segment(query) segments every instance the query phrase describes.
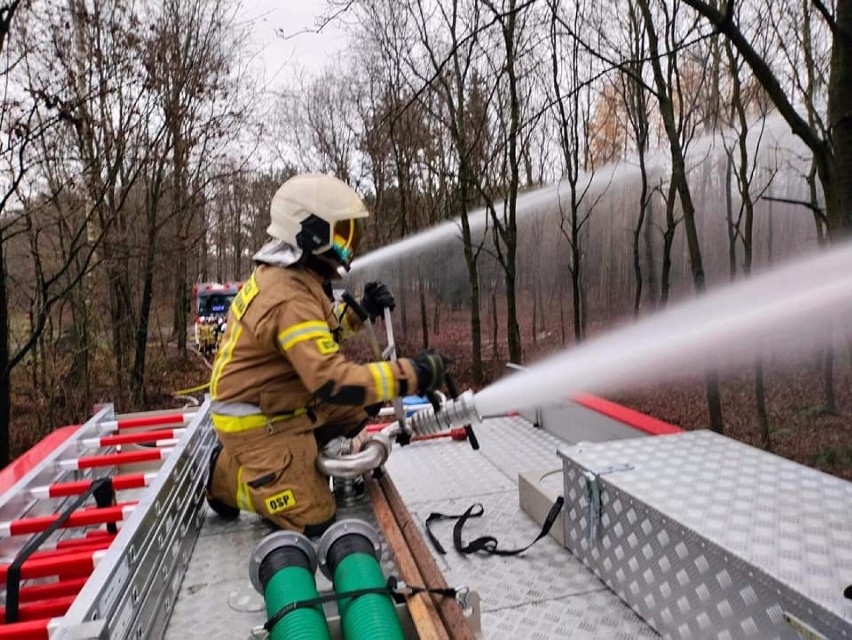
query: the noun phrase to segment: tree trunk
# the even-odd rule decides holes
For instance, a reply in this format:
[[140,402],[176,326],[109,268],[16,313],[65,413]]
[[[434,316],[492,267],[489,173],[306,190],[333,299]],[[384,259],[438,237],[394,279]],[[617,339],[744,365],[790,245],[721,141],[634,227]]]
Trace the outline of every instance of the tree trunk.
[[532,288],[533,303],[532,306],[532,319],[531,336],[533,345],[537,345],[537,324],[538,320],[537,299],[537,288],[536,279],[533,277]]
[[656,277],[656,268],[654,256],[654,211],[653,200],[649,197],[647,208],[647,219],[644,225],[645,265],[645,271],[647,275],[648,294],[647,296],[652,309],[657,307],[659,303],[659,294],[658,285]]
[[424,349],[429,349],[429,340],[428,319],[424,281],[424,280],[418,266],[418,282],[420,310],[421,329],[422,335],[422,344]]
[[735,223],[733,217],[733,199],[732,192],[733,170],[733,161],[730,153],[726,153],[725,176],[725,199],[728,248],[729,276],[731,280],[735,279],[737,270],[736,251],[737,236]]
[[145,376],[148,330],[153,299],[153,284],[155,265],[157,230],[157,206],[159,202],[159,197],[153,196],[153,202],[148,202],[146,207],[147,219],[147,239],[144,265],[143,284],[139,314],[136,327],[134,345],[135,350],[133,367],[131,377],[131,391],[135,400],[142,403],[145,398],[144,386]]
[[[477,257],[473,249],[472,237],[467,210],[467,204],[463,201],[461,205],[462,211],[461,220],[462,228],[463,250],[468,273],[469,295],[469,300],[471,311],[471,321],[472,376],[474,384],[479,385],[483,381],[481,324],[480,311],[480,299]],[[467,192],[463,190],[462,195]]]
[[10,355],[9,332],[9,314],[7,290],[7,276],[5,260],[5,238],[0,237],[0,468],[4,467],[10,462],[10,422],[11,406]]
[[831,153],[823,160],[820,175],[826,199],[826,215],[829,232],[833,241],[849,237],[852,232],[852,113],[848,107],[852,102],[852,36],[852,2],[841,1],[836,3],[835,16],[836,33],[833,38],[830,65],[830,75],[828,89],[828,128],[831,133]]
[[[697,294],[702,295],[705,291],[705,278],[699,241],[695,219],[695,208],[687,180],[683,146],[680,139],[680,134],[675,120],[674,105],[671,95],[671,87],[667,85],[660,62],[658,42],[654,23],[646,0],[640,0],[639,4],[643,13],[649,45],[649,50],[660,110],[669,142],[672,164],[672,181],[675,185],[681,202],[684,227],[690,259],[693,283]],[[724,431],[718,375],[714,369],[705,373],[705,384],[711,428],[720,434]],[[674,64],[673,60],[669,59],[669,64]]]
[[831,415],[837,415],[837,407],[834,376],[834,355],[833,346],[828,346],[825,351],[823,371],[823,389],[825,401],[825,412]]
[[565,298],[564,293],[563,278],[559,278],[559,306],[560,328],[560,344],[564,347],[566,343],[566,328],[565,321],[564,298]]
[[672,264],[671,255],[676,227],[676,222],[674,217],[675,195],[675,188],[672,180],[669,185],[665,211],[666,221],[666,228],[663,234],[663,246],[662,265],[660,287],[660,306],[665,308],[667,304],[670,292],[671,281],[671,272]]
[[763,359],[759,357],[756,359],[754,371],[756,405],[762,446],[767,450],[771,450],[771,437],[766,402],[764,371]]
[[492,336],[492,357],[495,362],[499,359],[498,344],[498,316],[497,312],[496,289],[491,292],[491,314]]
[[440,335],[441,304],[440,300],[437,296],[434,303],[433,320],[433,330],[436,335]]
[[174,272],[174,302],[173,331],[177,344],[178,356],[186,359],[187,351],[187,336],[188,316],[187,309],[188,303],[187,270],[187,258],[188,248],[186,244],[186,238],[178,234],[178,249],[176,259],[176,268]]
[[[507,311],[507,326],[509,357],[509,361],[521,364],[523,361],[523,357],[521,339],[517,315],[516,282],[516,275],[513,269],[508,269],[505,274],[505,278]],[[510,259],[512,264],[514,263],[514,256]]]
[[634,283],[634,287],[633,310],[634,316],[638,316],[641,304],[643,284],[643,278],[641,261],[640,240],[645,221],[647,208],[647,196],[648,186],[647,175],[644,162],[644,150],[639,148],[641,180],[640,203],[640,212],[635,226],[633,229],[632,240]]

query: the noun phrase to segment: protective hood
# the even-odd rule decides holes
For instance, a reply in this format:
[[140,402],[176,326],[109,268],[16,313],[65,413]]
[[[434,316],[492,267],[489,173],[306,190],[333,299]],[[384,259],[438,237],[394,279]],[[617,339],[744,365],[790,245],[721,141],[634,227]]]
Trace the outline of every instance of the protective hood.
[[253,260],[257,263],[281,267],[288,267],[297,263],[302,257],[302,250],[295,247],[281,240],[273,239],[263,245],[259,251],[253,255]]

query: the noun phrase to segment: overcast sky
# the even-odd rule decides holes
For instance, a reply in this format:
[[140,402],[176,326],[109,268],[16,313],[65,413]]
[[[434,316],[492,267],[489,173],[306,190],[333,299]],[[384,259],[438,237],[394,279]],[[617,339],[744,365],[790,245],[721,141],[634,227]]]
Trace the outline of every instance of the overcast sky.
[[[299,71],[316,72],[337,52],[344,48],[346,43],[345,37],[338,25],[327,25],[321,34],[303,33],[314,29],[317,17],[321,15],[325,7],[325,0],[244,0],[237,14],[238,21],[250,24],[251,41],[249,47],[254,54],[253,67],[264,79],[267,89],[274,89],[293,78]],[[276,35],[279,28],[291,38],[287,40]]]

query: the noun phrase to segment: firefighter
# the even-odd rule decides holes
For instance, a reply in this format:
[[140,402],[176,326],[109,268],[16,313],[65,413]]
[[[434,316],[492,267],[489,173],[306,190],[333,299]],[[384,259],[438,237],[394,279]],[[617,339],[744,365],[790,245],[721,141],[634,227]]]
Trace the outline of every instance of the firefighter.
[[211,337],[210,326],[206,317],[203,316],[199,318],[198,336],[199,334],[199,347],[201,354],[205,357],[210,357],[210,347]]
[[[367,422],[367,408],[405,394],[433,390],[443,385],[445,362],[440,355],[427,351],[415,358],[390,362],[352,363],[339,352],[339,342],[359,329],[362,322],[355,311],[344,304],[332,305],[331,282],[340,277],[339,269],[348,269],[358,245],[361,223],[370,215],[358,195],[342,181],[325,175],[307,174],[291,178],[278,189],[271,202],[271,222],[266,232],[272,237],[254,257],[256,268],[229,308],[225,335],[212,371],[210,387],[212,420],[220,443],[211,456],[207,498],[211,507],[225,519],[235,519],[241,510],[255,511],[282,528],[317,536],[334,521],[335,505],[327,477],[318,473],[315,464],[319,448],[336,436],[355,436]],[[375,319],[395,303],[386,285],[370,282],[364,289],[363,308]]]

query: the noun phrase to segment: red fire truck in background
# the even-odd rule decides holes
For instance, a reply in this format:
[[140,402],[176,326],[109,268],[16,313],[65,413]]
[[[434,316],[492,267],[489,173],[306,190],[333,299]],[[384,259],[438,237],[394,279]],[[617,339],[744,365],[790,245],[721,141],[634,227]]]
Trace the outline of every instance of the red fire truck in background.
[[195,301],[195,309],[196,313],[194,325],[194,337],[197,348],[202,352],[205,348],[202,338],[206,331],[205,327],[209,328],[214,335],[221,335],[224,330],[224,325],[231,302],[243,285],[243,282],[231,282],[223,284],[213,282],[197,283],[193,287],[193,297]]

